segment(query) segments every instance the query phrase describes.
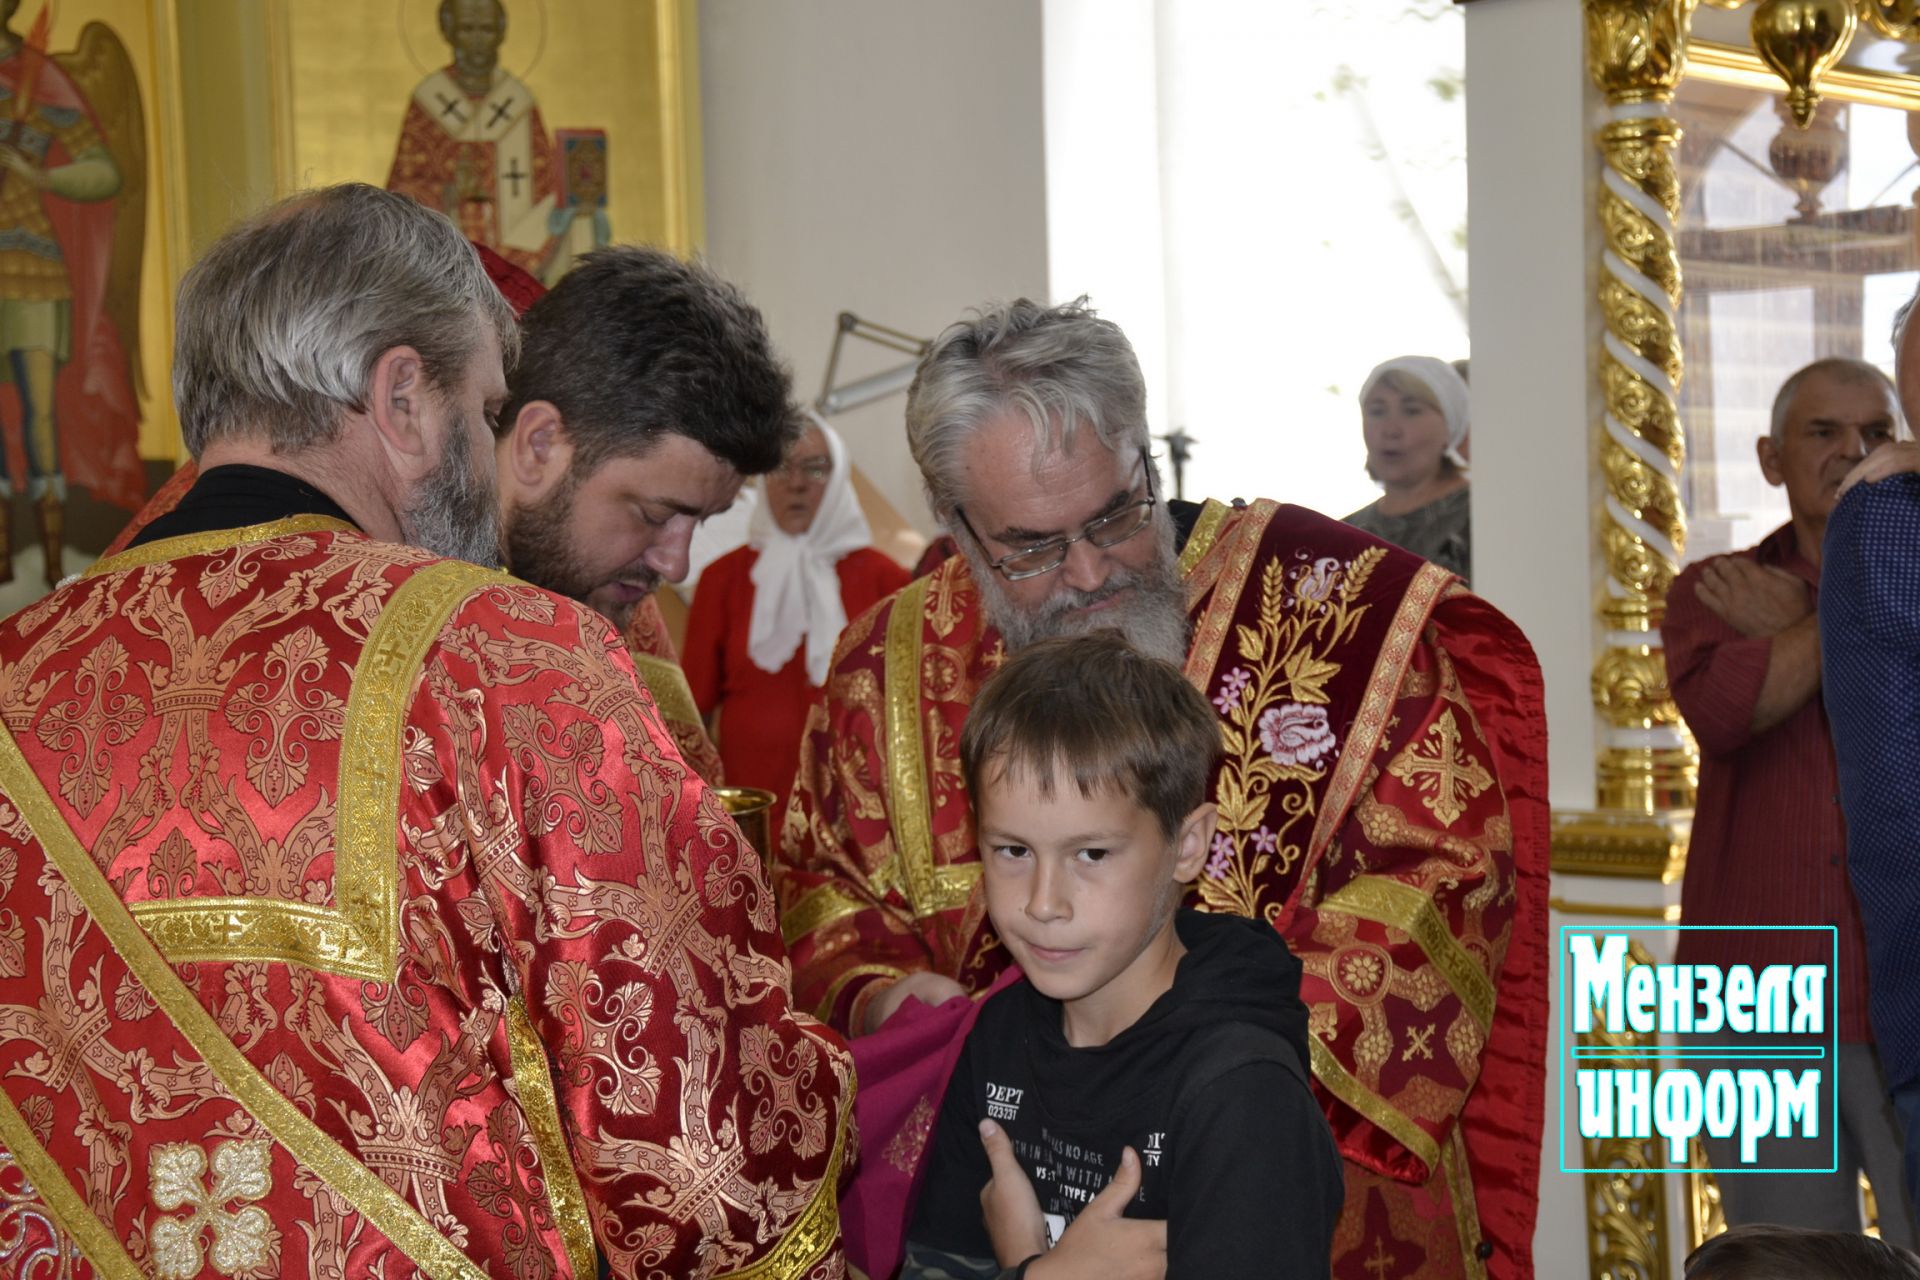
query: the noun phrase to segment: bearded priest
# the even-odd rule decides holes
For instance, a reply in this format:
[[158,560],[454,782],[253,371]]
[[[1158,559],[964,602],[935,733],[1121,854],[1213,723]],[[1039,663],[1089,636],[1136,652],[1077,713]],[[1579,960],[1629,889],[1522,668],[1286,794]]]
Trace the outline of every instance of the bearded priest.
[[299,195],[226,235],[186,276],[177,306],[174,392],[199,479],[129,546],[0,626],[0,1181],[28,1256],[75,1257],[97,1274],[502,1277],[670,1274],[841,1275],[835,1188],[852,1082],[841,1042],[792,1008],[770,888],[718,799],[679,757],[613,626],[577,604],[491,569],[498,543],[492,424],[504,406],[518,337],[509,307],[451,223],[407,198],[355,184]]
[[[1373,1280],[1384,1261],[1394,1275],[1530,1276],[1545,1072],[1548,823],[1542,690],[1538,664],[1520,631],[1445,570],[1318,514],[1269,501],[1169,503],[1156,486],[1139,365],[1123,333],[1082,301],[1048,309],[1022,299],[949,327],[923,357],[908,397],[907,433],[932,506],[963,552],[855,620],[844,633],[805,740],[777,876],[799,1003],[848,1032],[876,1031],[913,996],[928,1005],[987,989],[1010,962],[985,918],[980,859],[957,751],[973,693],[1008,654],[1044,638],[1117,627],[1138,649],[1176,661],[1217,710],[1226,754],[1211,783],[1219,821],[1195,905],[1269,921],[1303,963],[1314,1084],[1344,1158],[1347,1193],[1330,1263],[1334,1276]],[[864,1142],[903,1168],[919,1155],[931,1110],[909,1109],[897,1136],[862,1122]],[[924,1100],[937,1109],[944,1081],[930,1081]],[[880,1083],[862,1062],[863,1099]]]

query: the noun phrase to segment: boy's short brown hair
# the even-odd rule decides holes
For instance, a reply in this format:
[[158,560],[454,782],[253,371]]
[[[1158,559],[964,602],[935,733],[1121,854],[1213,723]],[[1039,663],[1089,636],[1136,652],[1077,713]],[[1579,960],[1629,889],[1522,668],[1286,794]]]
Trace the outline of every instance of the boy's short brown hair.
[[1920,1280],[1920,1258],[1887,1242],[1855,1233],[1804,1229],[1768,1224],[1750,1224],[1733,1228],[1699,1246],[1685,1261],[1685,1280],[1806,1280],[1810,1277],[1843,1276],[1859,1280]]
[[983,687],[968,711],[959,748],[968,795],[978,797],[985,769],[996,763],[1005,774],[1035,777],[1042,795],[1050,796],[1058,775],[1071,776],[1085,797],[1111,786],[1154,815],[1170,839],[1186,817],[1207,800],[1212,769],[1222,753],[1220,726],[1204,696],[1171,664],[1135,651],[1117,630],[1037,642],[1014,655]]

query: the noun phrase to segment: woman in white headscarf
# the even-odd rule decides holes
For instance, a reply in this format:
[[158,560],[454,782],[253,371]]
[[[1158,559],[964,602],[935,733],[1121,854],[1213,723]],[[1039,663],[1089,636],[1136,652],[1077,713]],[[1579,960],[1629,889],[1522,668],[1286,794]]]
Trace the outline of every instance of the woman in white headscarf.
[[775,814],[782,812],[795,775],[808,707],[827,673],[835,643],[846,622],[907,583],[908,572],[870,545],[871,531],[853,491],[844,445],[826,421],[810,413],[811,424],[779,468],[762,479],[763,492],[748,525],[748,544],[712,562],[701,575],[690,609],[682,661],[694,697],[715,735],[729,785],[765,788],[780,798]]
[[1468,385],[1454,366],[1429,356],[1402,356],[1379,365],[1368,376],[1360,394],[1368,473],[1384,489],[1381,499],[1347,516],[1345,521],[1468,578],[1471,570],[1469,490],[1465,450],[1470,422]]

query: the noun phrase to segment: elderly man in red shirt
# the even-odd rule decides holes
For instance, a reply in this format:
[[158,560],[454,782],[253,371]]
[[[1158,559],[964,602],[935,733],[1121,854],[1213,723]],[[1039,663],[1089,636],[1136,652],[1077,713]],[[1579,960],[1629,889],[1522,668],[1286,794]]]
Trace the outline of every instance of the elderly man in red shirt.
[[[1862,1229],[1857,1178],[1864,1171],[1874,1189],[1883,1236],[1910,1248],[1916,1235],[1901,1179],[1902,1134],[1886,1092],[1868,1021],[1866,964],[1862,927],[1846,869],[1846,837],[1831,739],[1821,699],[1817,602],[1822,540],[1842,480],[1859,459],[1896,436],[1901,415],[1893,385],[1882,371],[1862,361],[1838,357],[1819,360],[1788,377],[1774,401],[1770,434],[1758,441],[1758,458],[1768,482],[1786,489],[1791,519],[1752,548],[1703,560],[1681,574],[1670,591],[1663,634],[1670,687],[1703,752],[1698,798],[1682,895],[1682,919],[1686,925],[1833,925],[1838,934],[1839,1166],[1834,1173],[1773,1173],[1719,1179],[1728,1223],[1767,1222],[1843,1231]],[[1738,933],[1682,933],[1678,961],[1689,964],[1832,963],[1832,945],[1825,935],[1784,931],[1759,943]],[[1736,1140],[1706,1138],[1709,1159],[1717,1168],[1739,1168]]]

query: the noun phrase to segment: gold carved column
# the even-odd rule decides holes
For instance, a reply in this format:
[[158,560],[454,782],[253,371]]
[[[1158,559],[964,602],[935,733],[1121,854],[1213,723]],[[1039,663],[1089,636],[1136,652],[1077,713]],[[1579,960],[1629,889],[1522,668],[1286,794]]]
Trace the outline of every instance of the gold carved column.
[[[1677,154],[1681,131],[1671,109],[1682,76],[1695,0],[1584,0],[1589,74],[1604,99],[1605,114],[1595,135],[1602,161],[1596,207],[1603,239],[1595,295],[1605,325],[1596,366],[1601,404],[1596,449],[1603,496],[1592,517],[1606,575],[1598,609],[1604,640],[1591,670],[1590,689],[1602,733],[1596,749],[1596,811],[1555,813],[1553,868],[1562,886],[1568,873],[1632,876],[1671,883],[1681,868],[1698,773],[1697,755],[1668,688],[1659,625],[1685,547],[1686,519],[1681,496],[1685,446],[1678,396],[1684,369],[1677,321],[1683,285],[1676,228],[1680,207]],[[1669,1280],[1676,1251],[1663,1157],[1648,1140],[1583,1141],[1586,1167],[1606,1170],[1583,1175],[1590,1273],[1594,1280]],[[1579,904],[1553,900],[1561,913],[1667,917],[1664,906]]]
[[[1603,160],[1597,209],[1604,240],[1595,290],[1605,327],[1596,370],[1603,404],[1597,449],[1604,496],[1593,516],[1607,576],[1598,612],[1606,638],[1591,675],[1592,698],[1604,728],[1596,761],[1597,810],[1555,813],[1553,868],[1557,876],[1595,874],[1674,881],[1681,872],[1698,773],[1697,756],[1667,685],[1659,628],[1685,546],[1686,520],[1680,492],[1686,445],[1677,405],[1684,361],[1676,325],[1683,287],[1675,225],[1681,208],[1676,159],[1681,132],[1671,107],[1684,71],[1696,0],[1583,0],[1589,74],[1605,100],[1606,115],[1595,136]],[[1595,1280],[1668,1280],[1678,1251],[1723,1228],[1715,1188],[1697,1152],[1691,1174],[1674,1188],[1686,1196],[1685,1214],[1668,1216],[1668,1178],[1649,1171],[1665,1162],[1646,1142],[1586,1143],[1586,1163],[1606,1172],[1584,1175],[1591,1272]],[[1920,44],[1920,0],[1704,0],[1720,9],[1750,8],[1754,50],[1781,79],[1793,122],[1806,129],[1820,104],[1820,84],[1863,24],[1882,36]],[[1563,916],[1678,919],[1673,905],[1562,901],[1553,904]],[[1652,962],[1636,947],[1635,963]]]
[[[1657,1149],[1661,1139],[1616,1137],[1607,1139],[1582,1138],[1584,1167],[1606,1169],[1604,1173],[1584,1173],[1590,1267],[1592,1280],[1668,1280],[1672,1274],[1666,1177],[1653,1171],[1666,1163],[1665,1155]],[[1612,1031],[1597,1022],[1590,1032],[1578,1035],[1579,1044],[1630,1052],[1634,1055],[1593,1063],[1626,1071],[1655,1066],[1652,1051],[1658,1044],[1657,1035]],[[1629,967],[1655,964],[1654,958],[1636,941],[1630,943]]]
[[1589,71],[1606,99],[1608,118],[1597,133],[1604,164],[1598,206],[1605,240],[1597,296],[1606,327],[1598,367],[1604,402],[1599,460],[1606,491],[1598,527],[1608,577],[1600,611],[1607,642],[1592,671],[1592,693],[1606,731],[1596,768],[1599,808],[1607,814],[1648,817],[1692,808],[1698,759],[1669,692],[1659,634],[1667,591],[1678,570],[1686,530],[1680,485],[1685,442],[1677,405],[1683,367],[1677,321],[1682,284],[1676,230],[1680,198],[1675,158],[1680,132],[1670,107],[1682,73],[1694,0],[1586,0]]

